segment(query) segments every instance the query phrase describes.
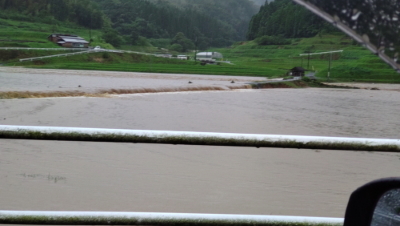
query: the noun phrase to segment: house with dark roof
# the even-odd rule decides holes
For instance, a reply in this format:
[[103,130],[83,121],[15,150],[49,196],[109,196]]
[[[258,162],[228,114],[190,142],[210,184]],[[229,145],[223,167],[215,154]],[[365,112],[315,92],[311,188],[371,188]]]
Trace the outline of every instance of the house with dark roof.
[[84,39],[80,37],[75,35],[65,34],[51,34],[47,39],[63,47],[70,48],[88,48],[89,44],[89,42]]
[[303,77],[305,75],[305,71],[306,71],[304,68],[300,67],[295,67],[290,70],[292,76],[296,77],[300,77],[298,76]]

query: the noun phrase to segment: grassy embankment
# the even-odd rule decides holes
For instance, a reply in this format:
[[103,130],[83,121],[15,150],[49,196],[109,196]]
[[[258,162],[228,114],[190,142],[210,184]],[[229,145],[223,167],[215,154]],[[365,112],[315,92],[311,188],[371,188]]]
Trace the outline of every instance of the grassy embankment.
[[[331,75],[328,81],[343,81],[400,83],[400,76],[378,58],[367,50],[357,45],[354,45],[352,40],[342,34],[323,35],[305,39],[293,39],[290,45],[276,46],[278,45],[260,46],[251,41],[238,43],[228,48],[212,49],[208,51],[217,51],[222,53],[225,59],[230,61],[234,64],[209,65],[203,66],[192,61],[186,61],[134,54],[98,53],[87,55],[81,55],[59,58],[52,58],[31,62],[20,63],[17,59],[62,53],[66,51],[28,51],[4,50],[0,51],[0,62],[6,65],[24,66],[42,68],[123,71],[171,73],[231,75],[270,77],[284,77],[287,69],[297,66],[301,66],[317,72],[316,76],[322,81],[327,81],[328,63],[329,55],[320,55],[312,56],[309,63],[306,57],[300,57],[299,55],[308,51],[313,52],[321,52],[342,49],[344,53],[336,53],[332,55]],[[15,21],[7,19],[0,19],[0,46],[58,48],[55,44],[46,40],[47,36],[53,32],[77,34],[89,40],[89,30],[68,24],[54,26],[50,24]],[[90,46],[100,45],[104,48],[114,48],[101,39],[101,31],[92,29],[91,34],[93,41]],[[156,53],[166,52],[160,48],[149,46],[142,47],[138,46],[122,46],[123,49]],[[195,53],[185,53],[193,56]]]
[[300,57],[299,55],[308,51],[313,52],[322,52],[334,50],[345,50],[341,53],[332,53],[331,73],[329,81],[336,82],[342,81],[347,82],[355,81],[360,82],[375,82],[400,83],[400,75],[387,65],[379,58],[364,48],[354,43],[351,39],[340,33],[335,34],[317,36],[312,38],[300,39],[293,39],[291,45],[277,46],[260,46],[252,42],[248,42],[238,43],[231,48],[223,49],[213,49],[222,53],[225,57],[239,66],[246,65],[250,65],[274,69],[280,68],[289,69],[295,66],[301,66],[316,71],[316,76],[323,81],[328,81],[327,75],[328,73],[330,54],[310,56],[309,64],[307,56]]
[[93,41],[91,44],[92,46],[101,45],[105,48],[112,48],[112,46],[104,42],[101,38],[102,34],[100,30],[88,30],[90,29],[80,27],[74,24],[65,23],[61,24],[55,25],[33,21],[29,21],[28,17],[23,20],[18,21],[16,20],[0,18],[0,47],[20,47],[43,48],[62,48],[49,41],[48,42],[47,38],[50,34],[54,33],[75,34],[80,36],[86,39],[86,40],[90,40],[90,36]]

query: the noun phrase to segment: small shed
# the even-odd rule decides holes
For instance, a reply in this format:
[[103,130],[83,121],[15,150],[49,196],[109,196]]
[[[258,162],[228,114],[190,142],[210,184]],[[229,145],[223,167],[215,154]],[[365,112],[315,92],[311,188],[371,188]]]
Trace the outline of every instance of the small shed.
[[291,69],[290,68],[290,72],[292,76],[297,77],[303,77],[305,75],[305,71],[306,71],[304,68],[300,67],[295,67]]
[[84,39],[80,37],[75,35],[65,34],[51,34],[47,39],[63,47],[70,48],[88,48],[89,44],[89,42]]

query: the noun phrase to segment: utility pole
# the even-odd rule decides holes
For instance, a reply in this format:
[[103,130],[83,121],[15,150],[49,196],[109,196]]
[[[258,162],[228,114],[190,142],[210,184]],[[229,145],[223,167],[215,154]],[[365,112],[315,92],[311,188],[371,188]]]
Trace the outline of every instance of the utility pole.
[[92,14],[90,14],[90,24],[89,33],[90,39],[89,37],[89,42],[92,42]]
[[195,50],[194,54],[195,53],[194,58],[195,64],[197,60],[197,51],[198,45],[197,47],[198,43],[198,39],[196,35],[195,42]]
[[329,61],[328,73],[328,77],[327,79],[329,82],[330,77],[331,69],[332,53],[331,51]]

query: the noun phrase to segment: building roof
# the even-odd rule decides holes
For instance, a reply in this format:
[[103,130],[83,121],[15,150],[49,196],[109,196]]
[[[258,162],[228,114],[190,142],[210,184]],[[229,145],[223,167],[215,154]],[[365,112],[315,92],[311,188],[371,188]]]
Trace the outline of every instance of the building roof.
[[62,34],[53,34],[48,37],[58,37],[58,42],[56,43],[60,43],[60,44],[68,42],[69,43],[82,43],[86,44],[90,43],[83,38],[76,35]]
[[90,43],[88,42],[82,38],[73,38],[67,37],[63,36],[65,37],[59,37],[62,39],[59,41],[62,41],[70,43]]
[[48,36],[51,37],[58,37],[63,36],[74,37],[78,37],[80,36],[69,34],[59,34],[55,33]]
[[304,72],[306,71],[304,68],[300,67],[295,67],[291,69],[291,71]]

